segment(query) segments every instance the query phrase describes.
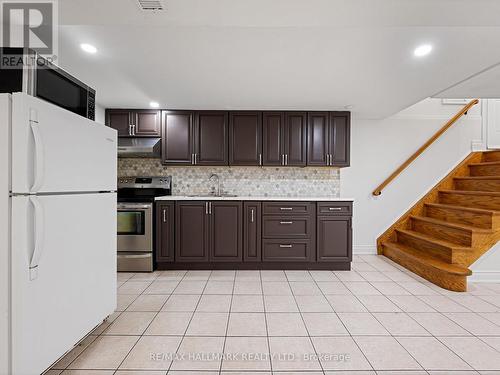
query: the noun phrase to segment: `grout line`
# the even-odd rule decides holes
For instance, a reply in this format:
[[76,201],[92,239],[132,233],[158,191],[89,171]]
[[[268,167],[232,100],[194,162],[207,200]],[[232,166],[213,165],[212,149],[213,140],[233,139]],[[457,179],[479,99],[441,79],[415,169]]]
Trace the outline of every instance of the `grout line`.
[[267,314],[265,303],[265,298],[263,284],[262,276],[262,272],[260,271],[259,270],[262,295],[263,310],[265,322],[266,332],[266,342],[267,340],[269,358],[270,368],[271,374],[273,370],[272,358],[270,340],[269,333],[268,329]]
[[227,317],[225,334],[224,339],[222,350],[222,356],[221,361],[219,367],[219,375],[222,371],[222,369],[224,361],[224,356],[228,334],[229,324],[231,317],[231,313],[233,301],[235,285],[236,275],[237,272],[235,272],[235,277],[233,281],[232,287],[232,291],[230,300],[229,309]]
[[[372,369],[374,372],[375,370],[372,364],[366,356],[366,355],[362,350],[359,345],[353,337],[351,333],[343,321],[333,307],[327,297],[319,286],[317,282],[311,274],[311,276],[316,286],[320,291],[327,302],[332,309],[332,310],[335,315],[339,320],[344,327],[344,328],[349,336],[363,356]],[[351,293],[352,293],[342,281],[340,278],[339,278],[334,274],[339,280],[344,287]],[[356,295],[354,297],[357,299]],[[358,301],[361,303],[359,300]]]
[[[303,316],[303,312],[302,312],[298,303],[297,302],[296,296],[294,293],[290,283],[290,280],[286,272],[284,272],[287,280],[287,282],[293,298],[296,304],[303,323],[307,333],[307,336],[317,358],[317,360],[323,374],[325,374],[325,370],[323,366],[323,365],[319,359],[319,356],[306,324]],[[308,276],[314,280],[310,274],[309,271],[306,271]]]

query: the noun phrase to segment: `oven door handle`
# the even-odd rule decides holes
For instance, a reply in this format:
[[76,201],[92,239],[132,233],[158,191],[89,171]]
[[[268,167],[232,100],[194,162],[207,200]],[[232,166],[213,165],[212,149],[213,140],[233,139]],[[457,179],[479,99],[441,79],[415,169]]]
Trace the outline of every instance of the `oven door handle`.
[[118,204],[117,206],[118,210],[122,210],[139,209],[151,209],[152,207],[152,205],[124,205]]

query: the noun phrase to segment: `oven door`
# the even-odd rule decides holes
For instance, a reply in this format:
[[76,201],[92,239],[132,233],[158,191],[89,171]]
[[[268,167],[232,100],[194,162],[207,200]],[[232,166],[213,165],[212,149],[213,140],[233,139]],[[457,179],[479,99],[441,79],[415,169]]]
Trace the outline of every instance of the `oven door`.
[[153,207],[151,203],[118,203],[117,222],[117,233],[118,241],[117,246],[118,252],[153,252],[153,238],[152,227]]

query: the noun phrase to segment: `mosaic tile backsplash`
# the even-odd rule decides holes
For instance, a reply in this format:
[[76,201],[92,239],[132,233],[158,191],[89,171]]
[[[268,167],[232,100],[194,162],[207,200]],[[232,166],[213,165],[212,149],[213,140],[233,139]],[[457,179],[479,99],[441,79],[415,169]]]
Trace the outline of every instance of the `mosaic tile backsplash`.
[[212,173],[218,174],[221,182],[221,190],[230,194],[235,194],[239,196],[304,197],[340,197],[340,189],[339,170],[334,168],[320,168],[308,167],[304,168],[292,167],[210,167],[198,166],[180,167],[162,166],[160,159],[120,158],[118,162],[118,177],[135,176],[172,176],[173,181],[172,194],[177,195],[208,194],[216,185],[215,179],[208,181]]

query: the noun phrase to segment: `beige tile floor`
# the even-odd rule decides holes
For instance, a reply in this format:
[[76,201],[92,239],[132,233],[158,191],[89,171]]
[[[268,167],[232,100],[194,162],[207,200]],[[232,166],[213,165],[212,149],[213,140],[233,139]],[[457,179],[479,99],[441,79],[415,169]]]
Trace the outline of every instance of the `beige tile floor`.
[[286,374],[415,375],[426,374],[437,375],[500,374],[500,284],[470,284],[468,293],[454,293],[441,289],[410,273],[384,258],[369,255],[354,257],[351,271],[160,271],[149,274],[118,273],[118,307],[115,313],[78,346],[55,365],[49,374],[84,375],[157,375],[248,374],[255,375]]

